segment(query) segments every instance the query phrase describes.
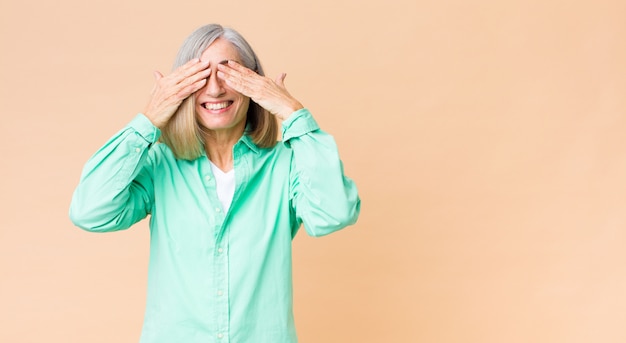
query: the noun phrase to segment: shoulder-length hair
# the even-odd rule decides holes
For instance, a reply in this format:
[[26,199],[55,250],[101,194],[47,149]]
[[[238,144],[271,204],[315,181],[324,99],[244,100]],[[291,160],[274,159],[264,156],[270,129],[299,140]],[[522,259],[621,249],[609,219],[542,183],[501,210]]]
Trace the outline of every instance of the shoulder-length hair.
[[[205,148],[201,125],[196,115],[194,95],[191,95],[184,100],[168,122],[162,129],[161,139],[172,151],[176,159],[193,160],[201,156]],[[244,66],[263,76],[264,72],[257,56],[248,43],[239,33],[232,29],[223,27],[217,24],[210,24],[199,28],[195,31],[185,40],[176,57],[173,69],[180,67],[192,59],[197,58],[218,38],[225,39],[235,47]],[[251,137],[256,145],[263,148],[273,146],[277,143],[278,125],[276,118],[270,113],[251,100],[247,113],[246,126],[246,134]]]

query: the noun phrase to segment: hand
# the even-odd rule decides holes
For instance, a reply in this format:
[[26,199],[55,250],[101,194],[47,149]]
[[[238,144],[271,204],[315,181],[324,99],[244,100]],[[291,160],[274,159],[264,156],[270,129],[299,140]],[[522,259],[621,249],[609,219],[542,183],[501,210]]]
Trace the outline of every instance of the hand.
[[157,128],[163,128],[181,104],[183,100],[204,86],[211,71],[208,67],[210,62],[197,59],[193,59],[177,69],[173,72],[165,77],[158,71],[154,72],[156,83],[153,89],[148,103],[143,113]]
[[253,71],[235,62],[229,60],[227,64],[218,64],[218,69],[217,76],[225,81],[228,86],[234,90],[250,98],[255,102],[268,111],[283,120],[296,110],[303,108],[302,104],[299,101],[289,94],[284,84],[285,74],[283,73],[277,77],[275,81],[260,75]]

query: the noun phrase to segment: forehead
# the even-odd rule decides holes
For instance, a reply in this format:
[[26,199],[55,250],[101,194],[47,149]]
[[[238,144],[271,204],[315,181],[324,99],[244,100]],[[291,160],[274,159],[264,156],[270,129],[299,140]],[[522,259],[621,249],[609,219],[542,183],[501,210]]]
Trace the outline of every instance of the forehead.
[[201,56],[201,60],[204,61],[208,60],[213,63],[225,63],[225,61],[232,60],[240,62],[240,57],[238,52],[234,45],[228,41],[222,38],[219,38],[209,45],[209,46],[206,50],[202,52]]

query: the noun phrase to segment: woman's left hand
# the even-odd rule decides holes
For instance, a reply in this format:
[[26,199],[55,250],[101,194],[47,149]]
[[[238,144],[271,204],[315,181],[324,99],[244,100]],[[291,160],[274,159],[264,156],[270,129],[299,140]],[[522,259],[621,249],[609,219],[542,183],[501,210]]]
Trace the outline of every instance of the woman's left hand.
[[284,85],[284,80],[287,75],[283,73],[274,80],[260,75],[253,71],[235,62],[229,60],[227,64],[219,64],[218,69],[217,76],[225,81],[228,86],[234,90],[248,97],[271,113],[283,120],[296,110],[303,108],[302,104],[298,100],[291,96]]

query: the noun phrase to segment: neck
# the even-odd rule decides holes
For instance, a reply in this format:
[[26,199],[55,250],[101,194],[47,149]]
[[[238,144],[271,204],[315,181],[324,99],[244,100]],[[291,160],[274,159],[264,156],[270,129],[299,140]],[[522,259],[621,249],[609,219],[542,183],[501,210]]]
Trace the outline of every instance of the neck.
[[232,153],[233,147],[242,136],[243,132],[236,134],[227,134],[216,131],[212,131],[209,133],[205,134],[204,138],[205,150],[210,161],[223,171],[226,172],[230,171],[233,167],[233,155]]

